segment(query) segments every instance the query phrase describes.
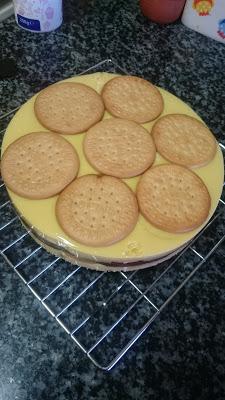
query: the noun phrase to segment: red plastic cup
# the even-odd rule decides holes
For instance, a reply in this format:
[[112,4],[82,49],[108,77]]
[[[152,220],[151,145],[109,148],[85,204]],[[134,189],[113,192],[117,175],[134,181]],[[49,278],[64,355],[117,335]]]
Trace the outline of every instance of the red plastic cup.
[[140,0],[140,7],[143,14],[144,15],[154,22],[161,23],[159,24],[164,24],[171,23],[177,20],[180,16],[184,7],[186,0]]

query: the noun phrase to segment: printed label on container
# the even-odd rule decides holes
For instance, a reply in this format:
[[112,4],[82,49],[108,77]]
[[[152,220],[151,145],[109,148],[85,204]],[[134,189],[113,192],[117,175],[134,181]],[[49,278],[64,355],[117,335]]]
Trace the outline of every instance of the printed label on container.
[[187,26],[203,34],[221,42],[225,44],[225,0],[187,0],[185,6],[184,11],[182,17],[182,22]]
[[17,13],[17,17],[18,23],[20,26],[29,30],[36,31],[40,31],[41,29],[40,25],[40,21],[39,20],[35,20],[33,19],[27,18],[18,14]]

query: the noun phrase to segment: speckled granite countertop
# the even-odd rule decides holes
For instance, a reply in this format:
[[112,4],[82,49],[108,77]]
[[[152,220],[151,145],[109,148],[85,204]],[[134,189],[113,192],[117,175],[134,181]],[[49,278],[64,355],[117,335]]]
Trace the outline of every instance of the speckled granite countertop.
[[[164,310],[151,329],[129,352],[116,368],[107,373],[97,369],[58,325],[18,277],[0,256],[0,400],[89,399],[144,399],[221,400],[225,398],[225,271],[225,242],[217,250]],[[162,27],[149,22],[140,13],[137,1],[113,0],[76,0],[66,0],[64,23],[56,32],[40,35],[31,34],[18,28],[12,17],[0,24],[0,57],[12,57],[17,63],[18,71],[16,77],[0,81],[0,115],[21,104],[29,97],[49,83],[80,72],[106,58],[111,58],[126,70],[145,77],[180,97],[194,108],[206,122],[221,142],[225,144],[224,126],[225,122],[224,88],[225,84],[225,46],[192,31],[177,23]],[[203,255],[208,245],[204,240],[199,246]],[[224,216],[218,231],[224,230]]]

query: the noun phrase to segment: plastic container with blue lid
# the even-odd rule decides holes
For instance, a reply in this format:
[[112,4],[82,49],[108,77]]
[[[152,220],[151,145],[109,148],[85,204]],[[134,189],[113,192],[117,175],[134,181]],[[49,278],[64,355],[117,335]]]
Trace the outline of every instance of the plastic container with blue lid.
[[22,28],[32,32],[35,32],[39,33],[44,32],[48,32],[57,29],[62,23],[62,0],[13,0],[14,4],[15,16],[17,24]]

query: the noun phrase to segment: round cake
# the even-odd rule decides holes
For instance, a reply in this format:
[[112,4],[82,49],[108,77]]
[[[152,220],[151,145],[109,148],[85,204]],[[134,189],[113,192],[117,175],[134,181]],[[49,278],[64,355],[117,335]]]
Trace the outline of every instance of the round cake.
[[[163,230],[152,224],[140,211],[135,226],[126,236],[114,243],[108,245],[98,246],[88,245],[72,239],[63,229],[56,217],[55,209],[60,194],[44,199],[31,199],[20,196],[7,188],[10,197],[18,213],[28,228],[32,227],[31,233],[46,249],[72,262],[92,268],[103,269],[105,264],[107,270],[116,270],[129,269],[129,264],[132,269],[155,264],[174,254],[185,246],[202,228],[212,216],[218,204],[223,185],[224,170],[223,157],[220,148],[217,143],[215,155],[207,165],[194,169],[194,173],[199,176],[207,188],[211,201],[210,209],[207,217],[201,225],[191,231],[180,233],[174,233]],[[8,126],[3,139],[2,148],[2,156],[10,144],[23,136],[33,132],[48,132],[47,128],[43,127],[35,114],[34,107],[37,95],[35,95],[24,104],[15,115]],[[80,166],[77,178],[87,175],[100,175],[88,161],[84,153],[84,144],[85,132],[73,134],[58,134],[69,142],[75,149],[80,161]],[[193,110],[178,98],[159,87],[158,89],[163,99],[164,107],[160,118],[168,114],[183,114],[201,120]],[[75,77],[64,81],[83,84],[87,85],[101,95],[105,84],[118,75],[103,72]],[[142,175],[130,178],[121,179],[136,196],[136,189]],[[157,152],[152,168],[158,165],[170,163]],[[157,120],[140,125],[151,134],[152,127]],[[114,117],[105,110],[103,120]]]

